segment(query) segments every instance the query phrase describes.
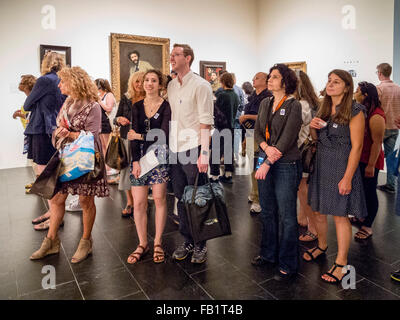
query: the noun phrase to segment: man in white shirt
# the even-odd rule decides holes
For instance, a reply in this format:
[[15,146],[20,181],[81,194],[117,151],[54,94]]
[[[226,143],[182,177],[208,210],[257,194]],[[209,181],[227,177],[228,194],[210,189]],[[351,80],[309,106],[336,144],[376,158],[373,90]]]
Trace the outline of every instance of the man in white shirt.
[[[172,184],[175,196],[180,200],[182,198],[185,186],[194,185],[196,176],[200,173],[198,186],[204,184],[207,173],[209,160],[209,152],[210,130],[214,122],[213,117],[213,98],[211,85],[204,79],[192,72],[190,67],[194,59],[193,50],[187,44],[174,44],[170,59],[172,70],[177,73],[177,77],[168,84],[168,98],[171,108],[171,120],[169,141],[170,149],[170,163]],[[184,260],[193,251],[191,263],[203,263],[206,259],[207,248],[206,241],[194,244],[189,226],[187,214],[184,204],[178,201],[179,229],[186,241],[174,251],[172,257],[178,260]]]

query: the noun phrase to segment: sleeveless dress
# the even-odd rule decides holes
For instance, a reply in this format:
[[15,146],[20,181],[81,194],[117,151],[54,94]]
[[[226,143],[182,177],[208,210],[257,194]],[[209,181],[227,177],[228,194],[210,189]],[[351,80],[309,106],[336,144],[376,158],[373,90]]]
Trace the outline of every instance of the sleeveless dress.
[[[72,106],[67,103],[63,107],[65,107],[69,116],[70,126],[70,131],[75,132],[80,132],[81,130],[93,132],[94,137],[95,151],[102,151],[99,135],[101,126],[101,120],[99,116],[96,122],[96,111],[99,112],[98,109],[102,109],[100,105],[96,102],[92,102],[74,114],[70,117],[70,112],[68,112]],[[74,195],[94,196],[101,197],[109,197],[109,189],[106,181],[106,177],[104,177],[93,183],[80,183],[72,181],[62,183],[60,191],[62,193],[68,193]],[[94,125],[97,129],[88,128],[89,122],[92,126]]]
[[[101,132],[103,134],[107,134],[111,133],[112,130],[109,118],[105,110],[100,106],[101,108],[102,115]],[[106,97],[108,93],[107,93],[103,96],[102,101],[104,104],[106,100]]]
[[[338,185],[342,179],[346,170],[349,156],[351,149],[350,130],[349,125],[343,125],[334,123],[331,117],[327,122],[327,126],[317,131],[318,135],[318,139],[314,172],[310,175],[310,179],[308,197],[308,201],[313,211],[328,215],[341,216],[354,216],[360,219],[365,217],[367,211],[362,179],[359,167],[358,166],[352,180],[352,189],[349,195],[340,195]],[[365,108],[361,104],[353,103],[352,108],[352,118],[360,112],[365,112]]]

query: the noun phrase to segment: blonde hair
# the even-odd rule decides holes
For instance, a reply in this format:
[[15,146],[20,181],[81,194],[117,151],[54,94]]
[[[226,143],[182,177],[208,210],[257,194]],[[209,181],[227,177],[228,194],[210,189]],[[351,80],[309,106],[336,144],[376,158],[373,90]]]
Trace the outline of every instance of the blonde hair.
[[66,66],[65,65],[64,59],[59,53],[50,51],[46,53],[43,59],[41,66],[41,75],[44,75],[52,71],[58,72],[59,71]]
[[62,81],[68,83],[70,90],[70,96],[75,100],[87,100],[90,102],[94,101],[98,102],[99,100],[97,87],[91,79],[85,70],[78,66],[71,67],[73,68],[67,67],[63,68],[62,70],[58,72],[58,75]]
[[25,89],[26,89],[31,92],[37,80],[35,76],[29,74],[27,75],[23,75],[21,76],[21,80],[19,84],[19,88],[21,91]]
[[[136,72],[132,74],[131,74],[128,81],[128,86],[126,94],[127,98],[131,100],[133,104],[134,103],[144,98],[145,96],[145,92],[143,88],[144,74],[146,73],[142,72]],[[138,93],[134,88],[134,84],[138,79],[142,84],[142,90]]]

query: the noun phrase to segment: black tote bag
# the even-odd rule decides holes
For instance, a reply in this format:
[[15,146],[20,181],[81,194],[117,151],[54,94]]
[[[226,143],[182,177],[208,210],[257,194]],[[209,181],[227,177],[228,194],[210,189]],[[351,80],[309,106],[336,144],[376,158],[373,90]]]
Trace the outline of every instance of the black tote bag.
[[195,243],[231,234],[231,229],[226,206],[222,199],[216,197],[212,188],[207,175],[207,184],[210,188],[212,196],[212,199],[208,201],[204,207],[199,207],[194,201],[197,189],[199,173],[197,174],[191,201],[190,203],[186,202],[185,204],[188,217],[189,225],[192,235],[192,237]]
[[30,193],[38,195],[46,199],[51,199],[59,190],[61,184],[58,180],[62,165],[59,153],[59,151],[57,150],[47,164],[45,168],[41,174],[37,178],[33,184],[31,190],[30,188]]

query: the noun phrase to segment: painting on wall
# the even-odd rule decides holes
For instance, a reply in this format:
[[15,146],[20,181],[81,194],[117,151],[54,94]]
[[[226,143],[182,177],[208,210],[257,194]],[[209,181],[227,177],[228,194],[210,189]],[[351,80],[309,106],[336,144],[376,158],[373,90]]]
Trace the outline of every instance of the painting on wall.
[[226,70],[226,62],[203,61],[200,61],[200,76],[202,77],[210,83],[214,92],[221,86],[219,82],[219,80],[218,76],[220,71],[222,70]]
[[40,45],[40,67],[41,65],[44,57],[47,52],[56,52],[63,56],[65,64],[68,66],[71,66],[71,47],[64,46],[44,45]]
[[295,62],[283,63],[286,65],[290,68],[294,70],[300,70],[306,73],[307,73],[307,63],[303,61],[304,62]]
[[169,57],[170,40],[167,38],[162,38],[145,36],[111,33],[111,77],[112,89],[118,102],[121,97],[127,90],[127,86],[130,75],[136,72],[142,71],[146,71],[150,69],[157,69],[166,75],[170,74]]

